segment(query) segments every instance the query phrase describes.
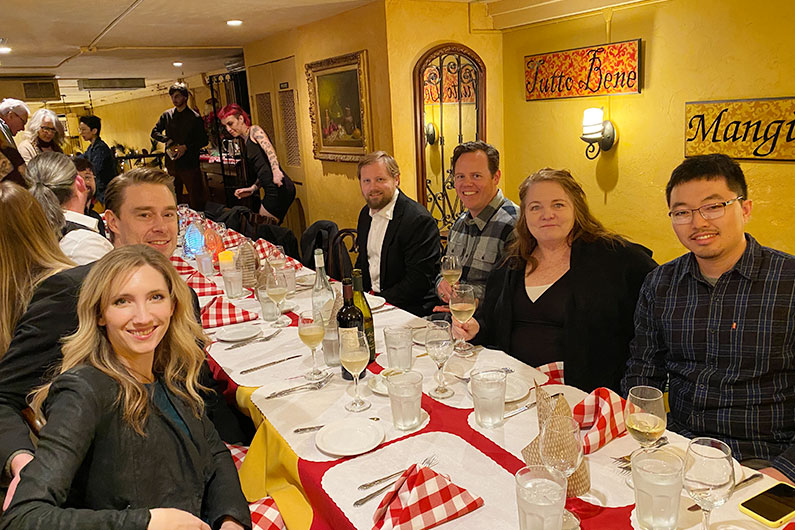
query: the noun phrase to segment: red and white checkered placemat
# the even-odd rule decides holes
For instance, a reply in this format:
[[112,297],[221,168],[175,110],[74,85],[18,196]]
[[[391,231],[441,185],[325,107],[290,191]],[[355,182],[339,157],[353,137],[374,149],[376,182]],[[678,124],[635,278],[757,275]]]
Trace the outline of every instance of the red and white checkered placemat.
[[198,271],[180,256],[171,256],[169,259],[174,267],[180,275],[190,275]]
[[621,435],[626,429],[624,415],[625,400],[608,388],[600,387],[591,392],[586,398],[575,406],[572,411],[573,417],[584,428],[589,428],[588,432],[583,437],[583,449],[585,454],[589,454],[599,449],[613,439]]
[[257,314],[239,308],[230,303],[223,296],[216,296],[207,304],[202,308],[201,313],[202,327],[206,329],[216,327],[256,320],[258,318]]
[[538,370],[547,375],[549,379],[546,384],[564,384],[564,361],[559,361],[557,362],[553,362],[543,365],[537,367]]
[[214,296],[223,294],[223,291],[213,282],[199,272],[194,272],[187,280],[187,284],[195,291],[198,296]]

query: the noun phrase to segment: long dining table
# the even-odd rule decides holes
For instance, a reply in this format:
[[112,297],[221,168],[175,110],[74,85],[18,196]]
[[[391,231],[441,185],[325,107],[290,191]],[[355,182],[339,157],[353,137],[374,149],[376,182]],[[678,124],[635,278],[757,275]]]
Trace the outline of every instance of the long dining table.
[[[388,304],[373,309],[377,355],[359,386],[360,394],[373,405],[363,413],[349,413],[343,406],[353,398],[353,383],[342,379],[340,366],[327,368],[333,375],[329,383],[320,389],[294,393],[283,397],[269,398],[270,393],[304,382],[303,375],[312,365],[310,350],[300,342],[295,313],[311,308],[311,269],[298,270],[298,289],[288,300],[293,324],[269,340],[231,348],[233,343],[216,340],[206,350],[218,377],[225,378],[234,392],[238,407],[248,413],[258,429],[239,472],[246,499],[253,501],[269,495],[274,499],[288,529],[373,529],[373,516],[380,498],[356,508],[352,503],[366,493],[356,489],[360,484],[405,468],[433,454],[439,460],[433,469],[485,501],[482,507],[441,526],[454,529],[519,528],[513,474],[524,465],[521,452],[539,433],[537,413],[532,409],[507,419],[501,427],[484,429],[475,422],[472,399],[466,384],[454,376],[465,376],[473,367],[492,366],[509,368],[531,387],[537,383],[550,393],[561,393],[571,407],[586,397],[585,391],[549,380],[548,375],[497,350],[483,348],[472,358],[451,357],[444,375],[455,396],[439,401],[427,394],[436,384],[436,366],[420,344],[413,347],[414,369],[423,374],[422,418],[419,427],[407,432],[393,428],[389,397],[373,391],[368,383],[387,367],[382,329],[387,326],[424,327],[426,321]],[[579,514],[582,529],[637,529],[633,491],[626,483],[626,474],[612,460],[638,449],[638,443],[624,434],[585,457],[590,475],[591,489],[583,496],[567,499],[567,508]],[[321,425],[351,417],[374,418],[384,431],[384,438],[371,450],[356,456],[338,457],[319,450],[313,432],[294,432],[302,427]],[[738,511],[738,503],[775,483],[767,476],[733,495],[728,503],[712,512],[712,530],[766,528]],[[683,492],[678,529],[701,528],[701,512],[686,510],[692,503]],[[229,301],[237,307],[259,315],[259,303],[252,293],[246,298]],[[259,326],[266,337],[274,333],[270,323],[258,320],[223,327],[233,330],[243,326]],[[532,388],[527,397],[505,405],[508,412],[536,399]],[[674,432],[665,432],[674,447],[686,448],[687,440]],[[296,355],[300,356],[248,373],[246,369]],[[740,468],[736,481],[753,473],[750,469]],[[210,328],[206,330],[212,338],[220,328]],[[207,304],[212,297],[200,297],[200,304]],[[323,353],[318,349],[318,362],[323,366]],[[222,287],[220,275],[210,278]],[[789,524],[786,530],[795,530],[795,524]]]

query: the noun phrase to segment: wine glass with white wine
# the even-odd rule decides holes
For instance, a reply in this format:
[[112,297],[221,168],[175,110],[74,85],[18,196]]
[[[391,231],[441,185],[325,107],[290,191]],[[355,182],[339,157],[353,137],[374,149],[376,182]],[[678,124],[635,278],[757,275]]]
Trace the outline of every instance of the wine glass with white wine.
[[[277,272],[269,276],[266,283],[266,294],[276,305],[280,314],[282,309],[282,303],[286,296],[288,291],[287,278],[283,273]],[[291,322],[287,316],[281,314],[271,326],[281,328],[289,326]]]
[[266,255],[266,259],[269,265],[270,265],[274,272],[281,270],[285,266],[286,262],[286,257],[283,246],[279,245],[274,245],[270,247]]
[[[647,386],[636,386],[630,389],[625,405],[624,414],[626,428],[630,435],[644,448],[654,445],[662,436],[665,430],[667,422],[663,394],[658,388]],[[631,474],[625,481],[630,488],[635,487]]]
[[458,256],[449,254],[442,257],[441,264],[441,274],[450,287],[452,287],[458,283],[462,274],[462,265],[461,260]]
[[359,394],[358,387],[359,375],[365,369],[369,362],[369,349],[365,334],[361,331],[353,331],[340,336],[340,361],[343,368],[351,374],[354,380],[354,386],[355,396],[354,400],[346,405],[345,409],[351,412],[360,412],[370,408],[371,403],[361,398]]
[[[472,318],[476,308],[476,300],[474,292],[474,286],[459,283],[451,287],[451,294],[449,304],[449,308],[454,319],[462,324]],[[456,338],[454,350],[459,357],[471,357],[474,353],[474,347],[461,338]]]
[[305,345],[311,349],[312,355],[312,369],[303,375],[305,378],[311,381],[316,381],[324,378],[325,372],[320,370],[317,365],[316,352],[324,337],[325,333],[324,322],[321,314],[311,310],[300,312],[298,323],[299,338]]

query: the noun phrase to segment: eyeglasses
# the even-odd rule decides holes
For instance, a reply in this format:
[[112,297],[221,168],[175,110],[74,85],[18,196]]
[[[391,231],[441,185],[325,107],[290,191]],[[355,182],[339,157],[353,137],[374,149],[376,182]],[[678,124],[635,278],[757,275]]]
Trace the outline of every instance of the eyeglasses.
[[744,196],[739,196],[726,201],[704,205],[698,208],[690,209],[680,209],[669,212],[668,214],[671,218],[673,224],[687,224],[692,222],[694,212],[698,211],[702,218],[706,220],[716,219],[722,217],[725,213],[726,206],[738,201],[744,200]]
[[54,127],[46,126],[41,126],[40,129],[47,132],[56,133],[57,131]]

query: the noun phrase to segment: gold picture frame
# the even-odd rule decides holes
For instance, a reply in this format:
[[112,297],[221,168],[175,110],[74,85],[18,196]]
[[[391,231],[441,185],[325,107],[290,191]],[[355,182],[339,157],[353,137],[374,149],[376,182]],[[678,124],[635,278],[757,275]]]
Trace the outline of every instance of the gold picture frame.
[[370,151],[370,137],[369,88],[367,64],[367,50],[355,52],[306,64],[305,68],[309,94],[310,114],[313,136],[313,151],[315,159],[342,162],[357,162]]

